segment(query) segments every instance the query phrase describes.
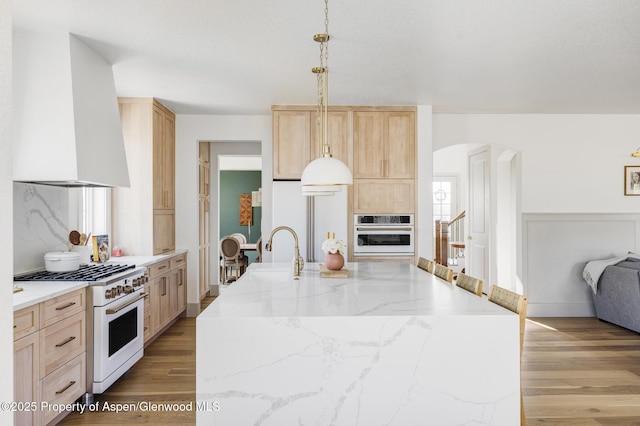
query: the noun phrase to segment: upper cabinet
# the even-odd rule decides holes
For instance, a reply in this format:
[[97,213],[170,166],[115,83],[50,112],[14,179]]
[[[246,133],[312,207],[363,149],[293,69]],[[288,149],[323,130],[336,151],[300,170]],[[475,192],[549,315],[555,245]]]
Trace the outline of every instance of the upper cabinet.
[[311,147],[311,111],[284,111],[274,110],[272,115],[273,123],[273,178],[283,180],[299,180],[305,167],[309,162]]
[[113,243],[122,246],[126,255],[155,255],[175,250],[175,114],[154,98],[118,98],[131,184],[130,188],[113,188],[112,218]]
[[[345,163],[353,173],[354,184],[350,191],[349,217],[354,213],[415,213],[416,175],[416,108],[396,106],[329,106],[326,132],[332,155]],[[317,136],[316,106],[273,106],[273,176],[275,180],[299,180],[306,165],[321,155],[322,143]]]
[[[273,106],[272,110],[273,130],[273,180],[300,180],[303,171],[307,164],[321,155],[322,149],[322,142],[317,139],[316,107],[306,106]],[[332,156],[349,165],[349,111],[333,108],[328,113],[327,128],[329,144],[331,149]]]
[[154,208],[159,209],[175,209],[175,193],[174,189],[175,183],[175,118],[174,114],[162,105],[153,105],[153,180]]
[[354,163],[354,178],[387,178],[410,179],[415,177],[415,111],[354,111],[353,115],[354,127],[353,137]]

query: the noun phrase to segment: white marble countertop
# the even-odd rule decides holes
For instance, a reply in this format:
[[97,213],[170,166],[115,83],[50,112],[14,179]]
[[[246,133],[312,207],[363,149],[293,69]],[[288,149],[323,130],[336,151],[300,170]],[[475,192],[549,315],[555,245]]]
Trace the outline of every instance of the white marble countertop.
[[201,314],[202,318],[278,317],[395,316],[434,315],[515,315],[509,311],[442,280],[408,263],[372,262],[368,263],[349,263],[345,265],[349,272],[349,278],[325,278],[320,276],[319,263],[307,264],[298,280],[293,279],[290,263],[253,263],[238,281],[232,284]]
[[48,281],[46,282],[27,281],[23,282],[14,282],[14,286],[22,287],[23,290],[13,294],[13,309],[16,311],[50,299],[88,286],[88,282],[84,281]]
[[[85,281],[21,281],[19,282],[14,282],[14,286],[23,288],[23,290],[13,294],[13,309],[16,311],[61,295],[75,290],[89,286],[89,282]],[[187,253],[187,250],[177,250],[162,255],[150,256],[133,256],[111,257],[108,263],[115,263],[134,264],[137,266],[146,266],[180,254]]]
[[348,263],[349,278],[321,278],[318,264],[306,265],[299,280],[292,279],[290,264],[252,264],[239,280],[231,284],[196,318],[196,398],[201,407],[220,408],[198,410],[195,423],[222,426],[249,425],[276,426],[293,424],[350,426],[431,424],[436,425],[516,425],[520,420],[520,364],[519,319],[516,314],[438,278],[408,263]]

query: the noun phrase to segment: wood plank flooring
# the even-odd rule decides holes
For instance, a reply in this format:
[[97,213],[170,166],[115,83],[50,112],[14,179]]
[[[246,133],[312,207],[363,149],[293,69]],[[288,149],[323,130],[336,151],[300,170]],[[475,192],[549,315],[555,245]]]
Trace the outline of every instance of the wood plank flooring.
[[[144,357],[138,362],[103,394],[96,396],[95,400],[101,409],[106,401],[110,404],[142,402],[181,404],[187,404],[195,401],[196,379],[195,375],[196,361],[196,318],[181,318],[145,349]],[[59,425],[127,425],[139,423],[160,426],[195,425],[195,405],[192,411],[160,411],[156,410],[128,412],[114,412],[99,410],[95,412],[86,412],[82,414],[75,412],[70,413]],[[215,298],[209,297],[202,300],[202,309],[206,308]]]
[[591,318],[540,318],[528,320],[525,327],[525,337],[521,378],[526,416],[528,425],[614,425],[619,426],[640,425],[640,337],[637,333]]
[[[527,320],[522,365],[522,383],[527,425],[606,426],[640,426],[640,334],[591,318],[538,318]],[[130,403],[136,401],[188,403],[195,400],[195,318],[182,318],[145,350],[145,357],[106,392],[99,396],[99,401]],[[149,411],[124,413],[102,412],[78,414],[73,412],[62,421],[60,425],[116,425],[142,423],[157,425],[195,425],[195,412],[172,412]],[[215,298],[208,298],[203,301],[204,307]]]

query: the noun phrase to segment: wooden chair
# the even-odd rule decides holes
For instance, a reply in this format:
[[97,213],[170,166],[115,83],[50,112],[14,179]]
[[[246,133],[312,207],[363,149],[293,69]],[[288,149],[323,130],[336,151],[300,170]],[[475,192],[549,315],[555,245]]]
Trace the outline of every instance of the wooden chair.
[[456,286],[460,287],[470,292],[475,294],[480,297],[482,296],[483,281],[480,279],[472,277],[463,273],[459,273],[456,282]]
[[442,265],[436,263],[435,265],[434,272],[432,273],[438,277],[450,283],[452,283],[453,279],[453,270]]
[[247,240],[244,234],[240,233],[234,233],[229,236],[237,239],[240,244],[246,244],[247,242]]
[[418,265],[417,263],[418,268],[422,269],[430,273],[433,273],[434,266],[435,262],[421,257],[419,257]]
[[[505,308],[519,315],[520,325],[520,357],[522,358],[527,306],[527,298],[524,296],[496,285],[491,285],[490,291],[488,296],[488,300]],[[521,402],[521,425],[526,425],[526,420],[522,392],[520,396]]]
[[[229,236],[222,238],[220,245],[220,250],[222,255],[221,264],[223,271],[223,283],[228,283],[236,280],[241,276],[248,265],[247,258],[240,255],[240,244],[236,238]],[[228,274],[228,268],[235,272],[235,277],[230,277]]]

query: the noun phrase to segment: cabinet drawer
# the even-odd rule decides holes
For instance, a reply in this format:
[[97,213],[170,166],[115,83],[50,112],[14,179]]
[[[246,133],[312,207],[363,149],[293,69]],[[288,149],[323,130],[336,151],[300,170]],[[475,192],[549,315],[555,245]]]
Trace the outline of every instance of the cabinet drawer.
[[85,351],[85,313],[84,311],[43,329],[40,332],[40,378],[44,377],[76,356]]
[[165,260],[154,264],[149,266],[148,268],[149,272],[149,278],[152,279],[156,277],[166,273],[170,268],[170,264],[169,260]]
[[170,269],[172,269],[184,266],[186,263],[186,254],[182,254],[171,258],[170,261]]
[[[78,398],[83,395],[86,389],[85,383],[86,379],[85,373],[86,369],[85,353],[82,353],[71,360],[66,364],[49,375],[42,381],[42,391],[41,400],[53,404],[68,404],[72,403]],[[55,411],[44,410],[42,414],[45,425],[59,414]]]
[[18,339],[39,330],[39,306],[38,304],[14,312],[14,325],[13,329],[14,333],[14,340]]
[[63,295],[57,297],[40,304],[40,308],[41,328],[46,327],[72,315],[85,310],[85,306],[86,302],[85,297],[85,289],[81,289],[76,291]]

